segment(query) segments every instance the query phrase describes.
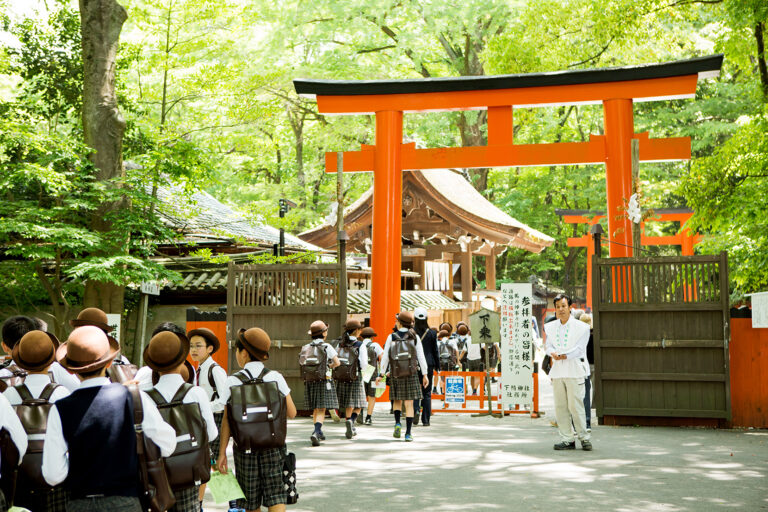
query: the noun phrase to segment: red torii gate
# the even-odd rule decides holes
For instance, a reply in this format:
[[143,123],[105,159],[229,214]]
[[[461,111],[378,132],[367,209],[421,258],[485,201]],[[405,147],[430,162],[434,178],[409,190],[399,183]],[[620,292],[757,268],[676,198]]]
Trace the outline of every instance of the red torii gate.
[[[686,256],[694,255],[694,245],[700,243],[702,236],[698,234],[692,234],[689,228],[685,227],[685,223],[693,216],[693,210],[680,208],[671,208],[667,209],[654,209],[654,215],[641,222],[641,246],[676,245],[681,247],[681,255]],[[587,307],[592,308],[592,257],[595,253],[595,248],[591,234],[586,234],[579,237],[571,237],[567,239],[567,247],[587,247],[587,276],[586,291]],[[605,212],[591,212],[583,210],[558,210],[554,212],[562,217],[563,221],[570,224],[587,224],[591,227],[605,219]],[[645,236],[645,222],[680,222],[681,227],[677,234],[665,236]]]
[[[343,155],[343,172],[374,171],[371,325],[380,333],[389,332],[400,304],[402,189],[402,171],[417,169],[502,167],[580,164],[606,164],[607,208],[610,240],[631,246],[631,223],[622,213],[624,203],[631,195],[631,139],[638,139],[640,161],[686,160],[690,158],[690,138],[650,139],[647,133],[635,134],[633,122],[633,101],[648,101],[694,97],[698,79],[717,76],[722,64],[722,54],[694,59],[649,65],[533,74],[402,80],[338,81],[295,79],[294,84],[297,94],[316,96],[319,112],[325,114],[376,114],[375,144]],[[591,135],[589,141],[522,145],[513,143],[513,108],[571,104],[602,104],[604,109],[604,135]],[[487,109],[488,146],[416,149],[415,144],[403,144],[403,113]],[[610,250],[611,257],[631,257],[631,248],[612,244]],[[336,152],[326,153],[326,172],[335,173],[337,166]]]

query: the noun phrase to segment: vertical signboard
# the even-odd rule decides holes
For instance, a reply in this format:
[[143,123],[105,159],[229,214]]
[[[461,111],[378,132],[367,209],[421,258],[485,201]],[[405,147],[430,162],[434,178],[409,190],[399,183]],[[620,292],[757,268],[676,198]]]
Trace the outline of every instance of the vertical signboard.
[[533,405],[533,358],[531,322],[532,314],[531,300],[532,296],[532,285],[528,283],[503,283],[501,287],[501,316],[502,380],[501,395],[504,409],[509,409],[516,405]]

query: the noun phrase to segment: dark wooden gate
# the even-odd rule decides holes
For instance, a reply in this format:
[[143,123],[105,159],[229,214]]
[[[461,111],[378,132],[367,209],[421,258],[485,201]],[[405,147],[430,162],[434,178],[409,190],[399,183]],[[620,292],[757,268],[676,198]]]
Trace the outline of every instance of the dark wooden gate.
[[727,254],[717,256],[593,259],[594,346],[595,350],[595,406],[601,424],[669,424],[716,425],[731,418],[728,347],[729,326]]
[[[342,270],[338,264],[262,265],[235,265],[230,262],[227,291],[227,329],[231,347],[240,328],[260,327],[270,334],[272,346],[267,367],[282,372],[291,388],[294,401],[299,409],[305,409],[303,380],[299,377],[298,356],[301,346],[310,341],[307,332],[312,321],[321,319],[329,325],[329,339],[339,336],[342,324],[346,321],[346,278],[341,278]],[[230,374],[240,368],[234,358],[234,351],[230,351]]]

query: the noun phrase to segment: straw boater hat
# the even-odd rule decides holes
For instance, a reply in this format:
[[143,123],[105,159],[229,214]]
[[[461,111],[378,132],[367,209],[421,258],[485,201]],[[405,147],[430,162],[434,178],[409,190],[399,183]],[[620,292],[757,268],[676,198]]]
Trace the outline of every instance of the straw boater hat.
[[12,358],[16,365],[23,369],[31,372],[42,371],[55,361],[56,357],[56,349],[59,347],[60,343],[56,336],[50,333],[38,330],[34,330],[25,334],[12,350]]
[[202,337],[209,343],[213,345],[213,350],[211,354],[215,353],[220,347],[220,342],[216,335],[210,329],[202,327],[203,328],[197,328],[192,330],[187,333],[187,337],[190,341],[193,336],[198,336]]
[[56,359],[66,369],[74,373],[79,373],[96,371],[108,365],[119,353],[119,347],[116,341],[105,334],[103,330],[95,326],[88,325],[74,329],[66,342],[60,345],[56,352]]
[[406,311],[402,311],[396,315],[396,319],[400,322],[403,327],[412,327],[414,322],[414,316],[412,312]]
[[90,325],[98,327],[108,334],[110,334],[114,329],[109,325],[106,313],[99,308],[91,307],[82,310],[78,315],[77,319],[71,320],[69,324],[73,327],[78,327]]
[[271,340],[268,334],[260,328],[255,327],[248,329],[241,329],[238,333],[238,339],[243,346],[250,355],[261,361],[265,361],[269,359],[269,354],[268,354],[271,344]]
[[348,319],[344,325],[344,330],[346,331],[350,331],[357,330],[362,328],[362,325],[360,321],[355,319]]
[[186,359],[189,353],[189,339],[185,336],[168,331],[163,331],[152,337],[148,345],[144,351],[143,358],[149,368],[161,372],[165,372],[173,370],[183,363]]
[[366,327],[362,329],[361,333],[361,337],[364,338],[372,338],[377,336],[377,334],[373,328],[371,327]]
[[321,320],[316,320],[310,325],[310,329],[308,332],[309,335],[313,337],[319,335],[328,330],[328,326]]

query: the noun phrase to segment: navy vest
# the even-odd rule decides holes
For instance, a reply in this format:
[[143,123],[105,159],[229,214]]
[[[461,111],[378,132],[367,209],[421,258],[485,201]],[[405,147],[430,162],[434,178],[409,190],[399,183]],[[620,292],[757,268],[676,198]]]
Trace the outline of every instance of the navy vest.
[[69,472],[63,486],[72,493],[72,500],[93,495],[138,497],[140,484],[135,433],[133,425],[133,405],[130,393],[122,384],[113,383],[108,385],[78,389],[69,396],[54,403],[60,415],[64,435],[69,451]]

